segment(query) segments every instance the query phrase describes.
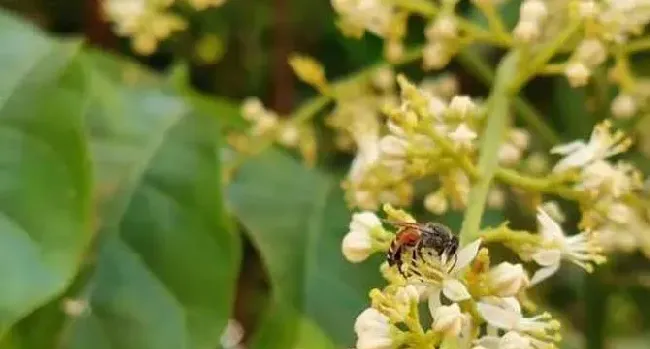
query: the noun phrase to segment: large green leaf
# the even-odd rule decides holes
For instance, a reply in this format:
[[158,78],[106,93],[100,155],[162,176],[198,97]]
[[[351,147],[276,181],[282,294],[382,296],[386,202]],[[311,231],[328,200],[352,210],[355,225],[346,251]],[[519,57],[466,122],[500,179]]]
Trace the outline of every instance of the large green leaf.
[[0,281],[0,336],[6,333],[13,324],[63,292],[76,273],[91,236],[91,171],[83,126],[84,96],[83,91],[71,90],[59,80],[69,68],[79,74],[79,67],[70,63],[80,47],[77,42],[62,43],[47,41],[31,26],[22,23],[11,16],[0,13],[0,67],[4,68],[0,83]]
[[377,263],[369,262],[365,265],[352,265],[345,261],[340,250],[341,239],[346,232],[350,216],[336,181],[314,170],[306,169],[297,161],[277,151],[268,151],[244,164],[229,188],[229,201],[236,216],[248,230],[254,244],[258,249],[270,277],[273,294],[272,304],[257,335],[257,346],[266,348],[287,347],[299,341],[301,323],[308,321],[321,330],[337,345],[350,345],[353,341],[353,323],[356,316],[368,304],[367,293],[371,287],[379,285]]
[[96,274],[86,290],[92,314],[79,319],[73,326],[70,348],[106,347],[111,348],[215,348],[230,313],[239,261],[239,241],[228,228],[223,212],[219,158],[219,129],[215,116],[193,113],[181,115],[186,108],[181,98],[170,96],[160,90],[120,86],[113,89],[109,80],[96,76],[94,80],[99,102],[95,114],[88,115],[98,184],[108,187],[103,202],[100,244]]
[[[223,209],[218,116],[196,113],[183,97],[164,85],[164,81],[134,65],[94,52],[77,53],[78,45],[58,43],[12,17],[0,14],[0,42],[14,51],[0,53],[0,62],[17,67],[0,84],[0,126],[1,151],[0,202],[0,237],[2,252],[0,303],[0,318],[5,328],[47,302],[52,301],[21,321],[1,343],[2,348],[189,348],[215,348],[231,311],[239,263],[239,238],[229,229]],[[64,296],[89,301],[89,311],[77,317],[65,317],[61,307]],[[96,238],[94,247],[84,255],[94,230]],[[80,265],[82,269],[73,286],[68,288]]]

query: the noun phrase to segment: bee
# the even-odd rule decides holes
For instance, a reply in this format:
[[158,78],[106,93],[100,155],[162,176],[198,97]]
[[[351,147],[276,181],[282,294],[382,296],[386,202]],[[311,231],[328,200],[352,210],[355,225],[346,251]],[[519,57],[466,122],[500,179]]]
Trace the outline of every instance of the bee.
[[401,267],[403,262],[402,257],[405,252],[410,251],[414,260],[422,255],[423,249],[430,249],[436,252],[438,256],[446,258],[453,257],[455,264],[459,241],[457,237],[444,224],[430,222],[424,223],[394,222],[387,222],[399,228],[393,240],[387,253],[387,259],[389,266],[397,266],[398,271],[404,275]]

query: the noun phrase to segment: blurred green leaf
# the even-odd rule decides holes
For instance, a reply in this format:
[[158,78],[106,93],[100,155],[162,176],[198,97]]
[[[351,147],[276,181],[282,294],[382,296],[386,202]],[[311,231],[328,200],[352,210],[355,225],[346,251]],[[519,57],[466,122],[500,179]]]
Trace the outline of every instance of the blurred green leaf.
[[255,347],[270,348],[285,348],[300,341],[297,329],[303,320],[312,322],[337,345],[351,345],[353,341],[353,324],[356,317],[368,304],[367,292],[373,287],[381,285],[378,276],[377,263],[354,265],[345,261],[340,250],[341,239],[346,232],[350,216],[337,181],[317,171],[305,168],[296,160],[276,150],[271,150],[245,163],[229,188],[229,201],[236,216],[247,229],[254,244],[259,251],[270,278],[273,291],[273,303],[256,338]]
[[[4,332],[16,321],[35,310],[30,316],[19,323],[0,345],[4,348],[174,348],[216,348],[231,311],[241,252],[239,238],[230,228],[223,207],[220,159],[220,138],[219,115],[208,115],[190,107],[184,99],[161,79],[137,66],[93,51],[78,54],[78,44],[62,44],[43,35],[12,17],[0,14],[0,43],[12,49],[0,54],[0,63],[15,67],[0,83],[0,123],[8,127],[0,129],[2,174],[0,178],[2,259],[0,274],[4,283],[0,295],[0,324]],[[65,296],[89,303],[89,308],[81,314],[65,316],[62,308],[63,296],[55,300],[70,284],[80,265],[84,269]],[[87,252],[92,231],[96,232],[95,247]]]
[[110,348],[215,348],[231,311],[240,256],[239,238],[230,231],[223,211],[219,157],[219,128],[215,117],[197,113],[188,113],[182,99],[157,90],[113,86],[98,74],[92,79],[97,100],[95,113],[89,115],[88,125],[91,136],[98,183],[109,188],[102,212],[101,238],[96,273],[86,290],[92,313],[73,323],[71,348],[105,347]]
[[6,333],[13,324],[64,291],[75,275],[91,236],[91,171],[82,118],[85,106],[82,92],[68,89],[59,80],[69,68],[78,72],[80,67],[70,67],[79,47],[79,42],[54,43],[41,36],[36,29],[5,13],[0,13],[0,66],[4,67],[0,87],[0,274],[3,285],[0,289],[0,336]]
[[559,77],[554,80],[552,89],[553,93],[552,114],[558,125],[557,129],[561,131],[565,139],[583,138],[587,138],[594,123],[594,118],[587,110],[587,93],[585,88],[575,88],[571,87],[565,77]]

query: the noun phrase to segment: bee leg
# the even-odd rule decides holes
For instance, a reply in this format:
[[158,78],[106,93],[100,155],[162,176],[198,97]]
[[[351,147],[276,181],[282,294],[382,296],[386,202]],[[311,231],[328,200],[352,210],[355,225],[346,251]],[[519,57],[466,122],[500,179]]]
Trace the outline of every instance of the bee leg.
[[455,253],[452,254],[453,258],[453,262],[449,268],[448,272],[452,270],[456,265],[457,261],[457,254]]

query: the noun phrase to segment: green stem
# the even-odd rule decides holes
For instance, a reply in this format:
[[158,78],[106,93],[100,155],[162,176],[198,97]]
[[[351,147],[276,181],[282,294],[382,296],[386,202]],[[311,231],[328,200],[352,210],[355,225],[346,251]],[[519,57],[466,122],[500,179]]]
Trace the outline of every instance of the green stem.
[[[545,122],[543,116],[524,98],[518,96],[514,98],[513,106],[522,120],[534,130],[537,135],[549,145],[554,145],[561,142],[559,135]],[[491,85],[494,79],[494,74],[491,68],[479,54],[472,50],[464,50],[459,53],[457,58],[461,64],[465,67],[484,84]]]
[[561,184],[564,180],[561,178],[543,178],[531,177],[523,175],[514,170],[505,168],[498,168],[495,174],[495,178],[506,184],[533,192],[537,192],[557,194],[563,198],[580,202],[586,198],[584,193],[572,189]]
[[498,168],[498,149],[506,134],[508,126],[508,116],[510,101],[513,95],[510,83],[517,75],[518,71],[519,57],[517,52],[511,52],[503,58],[497,69],[495,84],[488,101],[488,109],[486,129],[482,136],[478,166],[478,170],[481,175],[478,181],[474,183],[470,192],[469,203],[463,221],[460,234],[461,245],[470,242],[478,237],[482,217],[486,204],[486,200],[491,182]]

